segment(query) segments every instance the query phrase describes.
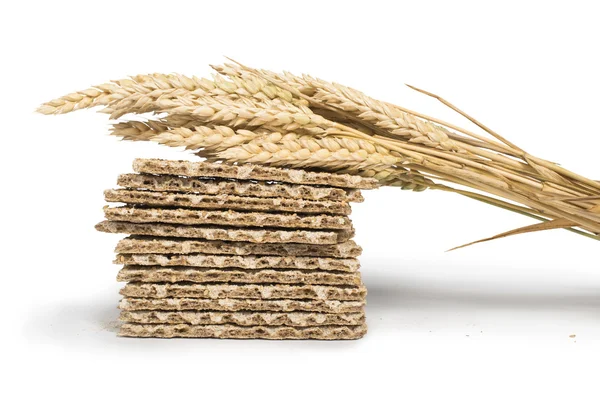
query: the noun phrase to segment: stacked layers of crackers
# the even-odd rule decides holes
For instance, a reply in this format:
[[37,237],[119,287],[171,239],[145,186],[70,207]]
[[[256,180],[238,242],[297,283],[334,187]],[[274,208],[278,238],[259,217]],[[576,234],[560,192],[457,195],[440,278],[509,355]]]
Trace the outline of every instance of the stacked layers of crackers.
[[99,231],[131,235],[118,242],[116,263],[123,264],[117,280],[128,283],[122,290],[120,335],[135,337],[194,337],[292,339],[354,339],[362,337],[366,332],[364,308],[366,293],[359,271],[360,248],[352,239],[354,232],[350,218],[350,202],[362,202],[360,190],[376,187],[376,181],[355,176],[249,165],[234,166],[215,163],[139,159],[134,161],[135,174],[119,175],[118,184],[122,188],[105,191],[106,201],[126,204],[104,207],[106,220],[96,225]]

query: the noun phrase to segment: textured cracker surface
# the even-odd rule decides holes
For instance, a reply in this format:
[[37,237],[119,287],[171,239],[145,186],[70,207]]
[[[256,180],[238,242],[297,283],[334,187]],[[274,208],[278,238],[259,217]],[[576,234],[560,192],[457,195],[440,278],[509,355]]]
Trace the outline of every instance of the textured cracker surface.
[[365,301],[309,300],[280,299],[276,300],[232,299],[168,298],[152,299],[154,298],[138,298],[124,297],[119,304],[119,309],[128,311],[151,310],[169,311],[176,310],[203,311],[262,311],[285,312],[299,311],[314,312],[337,313],[348,313],[363,312]]
[[216,254],[252,255],[308,256],[346,258],[359,257],[363,249],[350,239],[338,244],[314,244],[292,243],[255,243],[214,240],[168,239],[152,237],[136,237],[132,236],[120,240],[114,252],[132,254],[150,253],[171,254],[186,254],[193,253]]
[[313,230],[290,230],[271,228],[244,228],[209,226],[195,226],[159,223],[140,223],[109,221],[103,221],[94,226],[98,231],[110,233],[122,233],[135,235],[177,238],[204,239],[215,241],[247,242],[256,243],[291,243],[314,244],[332,244],[344,242],[354,236],[354,230],[333,231]]
[[230,283],[272,283],[295,284],[336,285],[361,285],[360,273],[313,271],[263,269],[257,270],[247,270],[230,268],[224,269],[218,269],[187,267],[164,267],[142,266],[125,266],[118,272],[117,280],[121,282],[128,282],[133,281],[154,283],[165,282],[176,283],[174,282],[215,283],[221,282]]
[[262,326],[246,327],[231,325],[194,325],[184,324],[172,325],[150,324],[134,324],[126,323],[121,326],[119,335],[130,337],[144,337],[167,338],[181,337],[194,338],[263,339],[279,340],[284,339],[308,339],[331,340],[358,339],[365,335],[367,330],[366,325],[348,326],[293,327],[266,327]]
[[275,198],[300,199],[324,201],[361,202],[365,200],[359,190],[328,187],[318,187],[303,185],[297,185],[281,183],[276,184],[264,182],[248,182],[210,179],[164,175],[132,174],[123,174],[118,177],[117,185],[133,189],[143,189],[155,191],[195,193],[213,195],[223,195],[246,196],[265,198]]
[[317,201],[298,199],[272,198],[242,197],[222,194],[216,195],[203,195],[183,193],[156,192],[144,190],[111,189],[104,192],[106,202],[118,202],[130,204],[136,204],[157,207],[161,206],[204,209],[224,210],[262,211],[269,212],[273,211],[284,212],[318,214],[331,214],[348,215],[352,212],[347,202]]
[[105,206],[104,211],[107,220],[140,223],[168,223],[190,225],[211,225],[246,226],[323,229],[336,229],[343,230],[352,228],[351,222],[348,217],[320,214],[316,215],[294,214],[281,214],[257,212],[220,211],[187,209],[149,208],[134,207],[130,206],[116,207]]
[[300,327],[330,325],[340,325],[347,326],[364,324],[365,320],[364,312],[360,313],[341,313],[335,314],[302,312],[280,313],[258,312],[204,312],[182,311],[121,311],[120,320],[128,323],[149,324],[179,324],[202,325],[213,325],[230,324],[240,326],[295,326]]
[[378,181],[372,178],[365,178],[354,175],[319,172],[311,172],[300,169],[288,169],[249,164],[237,165],[231,165],[218,163],[162,160],[158,159],[136,159],[133,163],[134,172],[163,175],[176,175],[192,177],[212,177],[245,180],[272,181],[308,185],[321,185],[346,188],[361,189],[371,189],[379,186]]
[[210,268],[231,268],[254,269],[290,269],[356,272],[359,268],[361,263],[356,259],[331,258],[321,257],[293,257],[271,256],[235,256],[231,255],[181,254],[172,255],[154,254],[119,254],[114,263],[128,265],[161,266],[184,266]]
[[285,299],[364,301],[368,290],[362,285],[350,287],[311,285],[255,284],[203,284],[181,283],[148,283],[130,282],[120,290],[120,294],[127,297],[148,298],[193,298],[216,299]]

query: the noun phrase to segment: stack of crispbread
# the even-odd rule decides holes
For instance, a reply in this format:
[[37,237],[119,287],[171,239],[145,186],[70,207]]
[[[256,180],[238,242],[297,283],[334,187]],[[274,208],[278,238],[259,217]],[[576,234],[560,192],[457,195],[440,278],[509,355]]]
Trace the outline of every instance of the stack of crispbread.
[[354,339],[362,337],[366,332],[364,309],[366,290],[362,284],[357,257],[362,249],[351,240],[354,233],[350,218],[350,202],[362,202],[360,190],[376,187],[376,180],[355,176],[250,165],[229,165],[216,163],[136,159],[133,165],[136,174],[119,175],[118,184],[121,188],[104,192],[107,202],[125,203],[125,206],[105,207],[106,220],[95,226],[99,231],[132,235],[118,242],[116,263],[124,265],[118,276],[119,281],[128,282],[121,292],[121,335],[136,337],[194,337],[292,339]]

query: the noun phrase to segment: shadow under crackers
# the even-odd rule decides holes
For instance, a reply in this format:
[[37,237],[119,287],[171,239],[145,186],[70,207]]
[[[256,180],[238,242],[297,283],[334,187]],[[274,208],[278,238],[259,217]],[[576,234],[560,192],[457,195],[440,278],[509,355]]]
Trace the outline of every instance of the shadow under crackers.
[[[375,268],[361,268],[362,277],[368,291],[367,300],[367,322],[388,317],[395,318],[403,318],[405,322],[416,310],[420,317],[430,317],[434,318],[444,312],[479,315],[496,312],[525,313],[535,316],[550,312],[556,315],[556,319],[571,318],[589,318],[600,321],[600,282],[596,286],[593,281],[587,286],[569,286],[558,283],[545,283],[536,287],[524,285],[514,286],[507,282],[476,282],[470,281],[458,285],[456,280],[445,281],[441,280],[430,281],[409,271],[399,271],[393,260],[384,260]],[[450,317],[444,321],[452,325],[454,319]]]
[[[384,270],[393,270],[391,265],[384,268],[362,268],[362,276],[368,290],[367,307],[368,338],[375,338],[379,329],[401,330],[403,326],[387,321],[401,317],[405,323],[415,322],[406,319],[428,317],[435,318],[442,312],[459,312],[463,315],[487,313],[497,311],[539,313],[553,312],[557,318],[586,317],[597,319],[600,314],[600,287],[554,287],[546,285],[542,290],[531,291],[525,286],[514,288],[499,285],[479,287],[471,282],[467,285],[457,285],[455,281],[449,282],[415,279],[414,275],[381,272]],[[79,346],[91,342],[106,344],[132,346],[132,342],[140,343],[159,342],[164,344],[168,342],[189,342],[189,338],[172,340],[119,338],[117,334],[119,327],[117,305],[120,297],[115,289],[95,295],[56,304],[47,304],[41,301],[28,315],[22,330],[23,336],[33,342],[45,341],[67,347]],[[277,341],[255,340],[210,340],[201,342],[211,346],[227,346],[231,342],[244,343],[245,348],[264,347],[265,342],[276,348],[319,348],[323,346],[332,346],[343,351],[357,345],[363,341]],[[459,327],[463,322],[451,318],[445,318],[445,323]],[[416,309],[418,316],[412,314]]]

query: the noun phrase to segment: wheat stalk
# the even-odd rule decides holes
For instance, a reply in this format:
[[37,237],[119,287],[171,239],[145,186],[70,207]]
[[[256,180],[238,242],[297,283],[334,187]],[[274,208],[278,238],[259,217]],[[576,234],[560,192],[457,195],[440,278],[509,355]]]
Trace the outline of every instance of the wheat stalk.
[[357,173],[363,176],[375,178],[388,185],[397,186],[416,191],[423,190],[434,183],[401,167],[398,158],[382,146],[376,146],[364,140],[326,137],[322,139],[316,139],[312,136],[289,133],[285,135],[262,129],[251,131],[243,129],[234,130],[224,126],[207,127],[203,126],[170,129],[166,123],[158,121],[149,121],[145,122],[131,121],[113,125],[112,134],[127,140],[144,141],[152,141],[172,147],[184,147],[190,150],[203,149],[200,155],[213,160],[225,160],[231,162],[258,162],[259,159],[270,165],[282,165],[293,161],[294,167],[311,167],[334,172]]
[[[595,238],[600,231],[600,183],[581,176],[552,163],[532,156],[440,97],[419,89],[415,89],[434,97],[469,119],[490,135],[492,139],[410,110],[371,98],[354,89],[305,75],[281,74],[249,68],[236,63],[212,67],[219,73],[210,79],[173,74],[139,75],[70,94],[42,105],[38,111],[48,114],[64,113],[79,109],[100,106],[115,119],[130,114],[155,113],[161,118],[144,122],[127,121],[114,124],[112,134],[127,140],[148,140],[175,147],[183,146],[211,160],[339,171],[375,177],[385,184],[416,190],[428,188],[450,191],[543,221],[541,225],[520,229],[506,234],[561,227]],[[441,182],[467,187],[475,191],[445,185]]]
[[[154,106],[154,110],[160,108],[164,111],[170,109],[172,113],[183,115],[193,115],[197,114],[203,116],[205,112],[211,112],[199,107],[206,106],[206,100],[195,98],[192,96],[186,96],[185,98],[173,99],[163,99],[158,102],[159,104]],[[260,105],[272,111],[275,107],[285,111],[293,111],[297,113],[312,114],[306,110],[292,109],[290,105],[280,104],[271,104],[265,101],[265,103]],[[241,114],[239,109],[229,109],[219,108],[220,112],[230,117]],[[225,121],[221,120],[220,123],[227,122],[234,126],[238,126],[242,123],[246,122],[250,124],[254,124],[254,122],[231,120]],[[158,86],[156,85],[149,88],[152,89],[161,89],[178,85],[164,85]],[[297,125],[292,124],[284,129],[288,130],[298,128]],[[312,129],[311,133],[320,134],[324,132]],[[216,99],[225,104],[228,98]],[[510,171],[499,171],[500,174],[510,174]],[[315,128],[313,126],[303,126],[303,129]],[[250,106],[256,105],[255,103],[249,102]],[[272,121],[268,123],[274,126]],[[194,87],[189,87],[189,89],[194,89]],[[192,107],[197,107],[193,111]],[[255,79],[261,81],[258,77]],[[213,101],[212,104],[218,104]],[[517,176],[517,179],[523,179]],[[229,88],[231,92],[233,88]],[[274,125],[280,127],[282,125]]]
[[110,114],[114,120],[128,113],[142,113],[158,111],[161,107],[156,103],[162,99],[188,98],[193,99],[204,97],[221,97],[233,99],[253,99],[257,103],[262,101],[285,102],[300,106],[307,105],[308,101],[296,98],[289,92],[258,78],[245,80],[237,79],[230,81],[224,79],[219,75],[215,75],[213,81],[204,78],[190,77],[178,74],[157,74],[138,75],[128,79],[116,80],[109,84],[95,86],[86,90],[73,93],[43,104],[39,107],[37,111],[44,114],[58,114],[67,113],[75,110],[100,106],[106,106],[102,112]]
[[266,163],[279,166],[284,165],[287,159],[300,167],[317,167],[338,170],[356,171],[371,166],[389,166],[401,163],[402,159],[392,154],[389,150],[366,141],[352,138],[345,138],[325,137],[320,139],[307,135],[299,135],[295,133],[290,133],[283,136],[277,134],[256,138],[243,145],[231,147],[217,154],[236,162],[244,161],[249,162]]
[[[219,73],[226,74],[236,80],[236,84],[216,78],[212,87],[209,80],[202,85],[194,85],[191,79],[187,78],[187,83],[177,83],[183,78],[176,76],[176,83],[170,83],[171,76],[157,74],[151,75],[151,81],[155,83],[147,87],[152,90],[177,89],[182,98],[190,99],[187,103],[188,107],[194,104],[193,100],[202,94],[206,95],[221,96],[225,94],[232,94],[244,85],[244,81],[240,77],[245,75],[240,69],[220,67],[214,67]],[[403,127],[395,125],[390,112],[379,114],[378,126],[384,126],[397,134],[401,132],[409,132],[411,136],[410,142],[448,150],[462,150],[447,135],[443,128],[415,118],[401,111],[395,111],[395,121],[403,120]],[[301,82],[305,85],[304,92],[308,86],[314,91],[326,89],[334,93],[339,87],[362,100],[362,104],[376,104],[379,110],[389,110],[386,105],[373,99],[368,98],[361,93],[346,87],[330,85],[323,81],[307,78]],[[493,160],[506,162],[507,166],[498,166],[495,172],[515,178],[522,183],[537,185],[534,181],[511,173],[511,169],[526,169],[525,165],[482,150],[474,150],[479,154]],[[372,115],[377,115],[374,110],[357,107],[353,108],[346,105],[352,102],[347,95],[345,102],[345,111],[353,111],[361,116]],[[253,92],[257,92],[258,87],[269,87],[268,81],[254,76],[252,84],[245,85],[253,88]],[[211,89],[222,88],[222,90],[210,93],[188,93],[184,90],[194,90],[199,87]],[[153,104],[151,109],[137,109],[141,112],[160,109],[160,107],[145,99],[141,104]],[[293,99],[289,91],[281,91],[286,94],[280,97],[283,101]],[[574,194],[559,187],[554,189],[561,195]],[[263,104],[250,102],[251,106],[261,105],[267,108],[274,106],[268,103]],[[121,104],[126,99],[119,102],[117,108],[128,107],[130,104]],[[117,115],[136,110],[129,109],[124,111],[119,111]],[[468,144],[460,144],[470,150],[472,146]],[[288,73],[287,78],[293,77],[297,81],[301,80]],[[271,90],[270,97],[276,97],[275,91]],[[528,175],[535,170],[529,169]],[[335,98],[335,96],[329,94],[329,98]],[[164,100],[160,106],[165,107]],[[137,79],[143,83],[145,79]],[[415,129],[406,127],[413,125]],[[425,131],[426,135],[418,130]],[[279,102],[277,106],[283,106]],[[542,186],[537,184],[538,189]],[[247,73],[245,78],[249,79]]]
[[157,121],[148,121],[144,122],[132,121],[112,125],[111,134],[123,138],[124,140],[143,141],[151,141],[172,147],[184,147],[189,150],[193,150],[204,149],[212,151],[221,151],[231,147],[240,145],[248,142],[262,135],[268,135],[273,133],[271,131],[263,130],[251,131],[242,129],[234,130],[225,126],[216,126],[212,127],[206,126],[179,127],[170,129],[166,123]]
[[[239,126],[256,127],[266,127],[284,132],[291,132],[300,131],[323,137],[334,137],[334,136],[370,139],[368,135],[341,124],[326,119],[312,112],[304,107],[274,104],[269,108],[263,109],[246,106],[239,106],[225,99],[203,98],[201,99],[189,99],[165,100],[161,103],[167,113],[177,115],[182,115],[209,124],[221,124],[235,127]],[[397,147],[397,151],[405,154],[405,162],[411,161],[417,163],[427,160],[436,160],[434,156],[424,157],[412,151]],[[420,178],[416,186],[420,191],[423,187]],[[385,147],[386,142],[380,141],[379,146]],[[419,174],[413,171],[413,177]]]
[[367,141],[353,138],[342,138],[326,137],[319,139],[312,136],[290,133],[282,136],[276,132],[269,135],[260,136],[241,145],[233,146],[221,151],[215,152],[208,150],[204,150],[199,154],[208,159],[239,163],[257,163],[275,166],[284,166],[296,168],[317,168],[328,171],[358,174],[362,176],[375,177],[390,184],[402,186],[412,185],[410,189],[421,190],[428,186],[428,182],[424,179],[419,183],[408,180],[409,172],[400,166],[402,160],[384,147],[375,145]]
[[46,115],[55,114],[62,114],[85,108],[90,108],[98,106],[104,106],[114,101],[124,98],[130,93],[115,84],[103,84],[81,91],[71,93],[43,104],[35,111]]
[[[365,124],[372,129],[407,138],[412,142],[451,151],[459,151],[460,147],[454,140],[450,139],[444,129],[399,111],[394,110],[378,101],[367,97],[358,91],[354,92],[347,88],[316,79],[306,75],[301,78],[289,73],[281,75],[265,70],[259,71],[274,80],[290,85],[303,94],[309,93],[314,100],[336,110],[344,112],[346,116]],[[218,72],[232,78],[261,79],[255,75],[236,65],[227,64],[223,66],[213,66]],[[264,78],[263,82],[267,82]]]
[[[470,159],[480,160],[485,163],[494,162],[496,168],[508,173],[515,170],[521,175],[516,178],[522,183],[536,186],[540,190],[543,184],[538,184],[535,180],[544,180],[547,189],[551,189],[560,195],[575,194],[570,188],[573,183],[551,170],[561,168],[550,163],[526,155],[521,149],[508,147],[500,143],[496,143],[484,138],[476,142],[471,139],[453,134],[443,127],[412,114],[396,106],[373,99],[356,90],[338,84],[334,84],[305,75],[301,78],[288,73],[281,75],[266,71],[260,71],[266,78],[289,85],[301,95],[310,94],[314,104],[341,112],[345,117],[362,122],[370,129],[376,132],[382,131],[406,138],[408,142],[421,144],[449,151],[468,154]],[[219,72],[228,76],[239,77],[253,76],[253,72],[236,65],[228,65],[224,67],[213,67]],[[506,157],[521,155],[525,163]],[[481,136],[462,130],[477,139],[481,139]],[[491,152],[486,149],[496,149],[498,153]]]
[[[587,179],[546,161],[531,156],[487,128],[469,116],[469,119],[478,124],[484,129],[502,142],[500,145],[492,145],[498,147],[501,145],[511,150],[505,153],[513,155],[516,154],[526,161],[529,165],[523,167],[519,164],[510,165],[512,160],[508,159],[502,155],[496,155],[490,158],[494,163],[494,169],[483,168],[486,173],[498,174],[498,173],[517,180],[519,184],[525,184],[533,186],[534,190],[530,192],[534,197],[547,196],[547,193],[535,193],[535,190],[546,190],[551,187],[557,194],[568,193],[576,193],[581,198],[582,193],[593,193],[593,190],[600,186],[597,182]],[[269,72],[263,73],[243,67],[246,70],[255,73],[293,92],[294,88],[277,82],[268,76]],[[530,170],[520,170],[518,174],[513,174],[505,175],[509,170],[515,166]],[[574,211],[585,214],[587,217],[597,221],[597,214],[580,210]],[[536,178],[542,182],[538,183],[534,180],[530,179],[532,170],[539,174]],[[466,115],[439,97],[432,95],[444,102],[462,114]],[[565,210],[564,203],[557,208]],[[305,96],[298,90],[297,92],[299,96]],[[486,145],[481,148],[491,148],[492,146]],[[577,192],[578,189],[583,189],[583,192]],[[574,182],[568,178],[579,180]],[[589,207],[591,203],[587,203],[585,206]],[[470,135],[478,138],[480,136]],[[551,209],[556,210],[556,208],[550,207]],[[481,151],[477,154],[481,155]]]

